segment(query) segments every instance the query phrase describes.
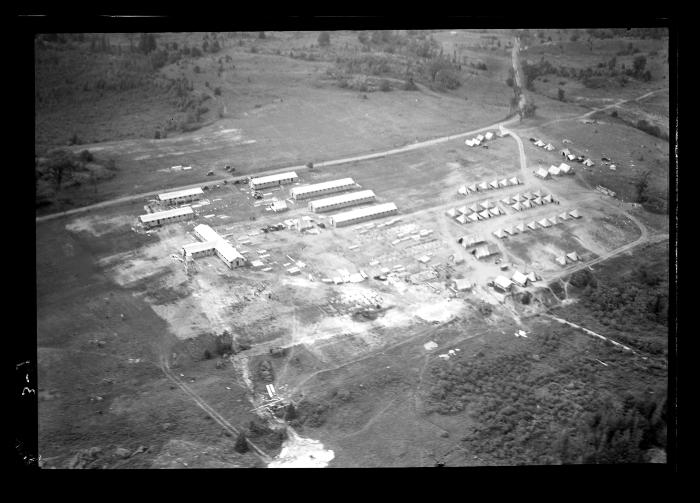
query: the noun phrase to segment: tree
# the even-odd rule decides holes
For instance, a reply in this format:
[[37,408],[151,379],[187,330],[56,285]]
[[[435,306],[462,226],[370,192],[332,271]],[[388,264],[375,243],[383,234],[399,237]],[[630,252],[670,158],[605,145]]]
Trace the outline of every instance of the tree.
[[237,452],[242,454],[248,452],[249,448],[247,440],[245,433],[240,433],[237,438],[235,444],[234,448]]
[[138,50],[144,54],[148,54],[156,49],[157,45],[156,40],[154,34],[142,33],[138,45]]
[[318,38],[318,42],[319,46],[324,47],[330,45],[330,36],[328,32],[324,31],[319,34]]
[[633,63],[633,69],[634,73],[636,76],[640,76],[644,70],[646,66],[647,61],[645,56],[643,55],[639,55],[634,58]]
[[613,56],[608,62],[607,66],[610,71],[611,71],[615,68],[617,61],[615,56]]
[[522,117],[526,118],[530,118],[535,116],[535,114],[537,107],[534,102],[528,102],[523,108],[522,113]]
[[637,194],[637,202],[644,202],[646,199],[646,193],[648,188],[649,182],[649,178],[651,173],[649,170],[645,170],[640,174],[635,183],[635,187]]
[[559,88],[558,91],[558,100],[563,102],[564,100],[565,102],[565,90],[561,88]]

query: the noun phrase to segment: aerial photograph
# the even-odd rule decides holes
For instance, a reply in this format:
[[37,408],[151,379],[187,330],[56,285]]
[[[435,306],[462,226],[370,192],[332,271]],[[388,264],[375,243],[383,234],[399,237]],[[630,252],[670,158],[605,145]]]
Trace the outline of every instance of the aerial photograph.
[[270,31],[37,32],[33,34],[36,261],[36,387],[38,467],[45,469],[502,467],[506,466],[667,464],[673,400],[669,395],[674,256],[673,221],[675,52],[668,23],[599,28],[470,28],[448,19],[434,29],[281,29],[271,24]]

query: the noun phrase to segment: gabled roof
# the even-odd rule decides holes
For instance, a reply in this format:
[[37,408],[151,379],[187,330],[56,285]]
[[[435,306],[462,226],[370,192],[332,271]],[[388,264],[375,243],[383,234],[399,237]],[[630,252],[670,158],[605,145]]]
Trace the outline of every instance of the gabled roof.
[[515,229],[521,233],[527,232],[526,231],[526,226],[522,223],[521,223],[517,225],[516,224]]
[[475,221],[474,222],[479,220],[479,217],[477,213],[476,212],[474,213],[470,213],[472,214],[468,215],[468,219],[471,221]]
[[480,134],[479,133],[476,137],[476,139],[480,141],[480,142],[484,140],[484,135]]
[[488,183],[486,182],[482,182],[478,184],[479,191],[480,190],[488,190],[489,188]]
[[552,224],[550,223],[548,219],[544,218],[537,222],[539,225],[546,228],[551,227]]
[[543,203],[553,203],[553,197],[550,193],[542,198]]
[[531,201],[526,199],[526,200],[521,203],[522,207],[526,209],[528,209],[532,208],[532,203]]
[[455,209],[459,212],[459,213],[464,214],[468,213],[468,209],[466,205],[462,206]]
[[542,205],[542,199],[541,197],[537,197],[530,202],[533,204],[538,205]]
[[550,169],[549,167],[548,172],[552,175],[559,175],[560,171],[558,167],[556,166],[550,166]]
[[517,202],[511,206],[514,210],[518,211],[522,211],[523,209],[523,205],[519,202]]
[[447,216],[451,217],[452,218],[456,217],[458,213],[456,209],[452,208],[450,208],[445,212]]
[[537,277],[534,271],[532,271],[527,274],[527,276],[529,281],[532,282],[538,281]]
[[561,256],[560,256],[555,259],[559,264],[563,266],[566,265],[567,261],[565,256],[563,255]]
[[493,216],[497,216],[502,214],[500,208],[496,206],[495,206],[489,210],[490,212]]
[[571,154],[570,150],[567,148],[566,148],[561,151],[562,155],[567,156]]
[[485,210],[481,212],[480,211],[479,216],[480,216],[484,219],[490,218],[491,215],[490,214],[489,210]]
[[464,215],[459,215],[456,219],[459,223],[466,224],[468,221],[466,216]]
[[475,203],[471,205],[467,208],[472,212],[478,212],[479,210],[478,205]]
[[521,183],[520,181],[517,177],[513,177],[509,179],[510,184],[513,185],[517,185]]
[[494,284],[505,290],[506,289],[510,288],[512,286],[512,282],[508,278],[498,275],[494,280]]
[[575,209],[571,211],[570,210],[569,215],[572,217],[577,219],[582,217],[580,215],[578,211],[578,210]]
[[568,259],[575,262],[576,261],[580,260],[580,258],[576,252],[575,251],[567,254],[566,255]]
[[468,190],[466,186],[467,185],[463,185],[458,188],[458,193],[462,195],[466,195],[468,194]]
[[567,220],[571,218],[566,212],[563,212],[559,214],[558,217],[563,220]]
[[518,271],[515,271],[511,279],[514,283],[520,286],[526,286],[528,281],[528,277],[524,274]]
[[504,178],[504,179],[499,180],[498,184],[500,188],[501,187],[505,187],[509,186],[508,180]]
[[494,180],[490,182],[489,183],[489,187],[494,189],[498,188],[498,180]]
[[548,170],[542,167],[541,167],[535,172],[536,176],[538,176],[542,178],[546,178],[549,177],[549,173]]
[[499,229],[493,232],[493,234],[497,237],[501,239],[505,237],[506,237],[506,235],[503,230],[504,229]]
[[567,164],[562,162],[559,166],[560,171],[564,173],[567,173],[572,170],[571,166]]
[[576,156],[572,154],[567,156],[567,159],[571,161],[576,159]]
[[464,143],[468,146],[473,146],[473,143],[471,139],[466,139]]
[[528,227],[533,230],[535,230],[537,229],[537,225],[535,221],[533,221],[529,223],[528,222],[527,227]]
[[467,248],[483,242],[484,242],[484,238],[482,236],[478,235],[470,235],[468,236],[463,236],[461,239],[461,243],[463,247]]

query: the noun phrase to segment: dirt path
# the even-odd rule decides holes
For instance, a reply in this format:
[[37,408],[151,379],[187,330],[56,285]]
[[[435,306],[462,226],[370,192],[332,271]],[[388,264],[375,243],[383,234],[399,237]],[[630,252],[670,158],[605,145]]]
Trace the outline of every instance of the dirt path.
[[[167,378],[175,384],[199,406],[203,410],[223,428],[235,437],[239,435],[239,430],[232,425],[190,388],[183,382],[171,371],[167,357],[162,356],[160,360],[160,367]],[[261,449],[249,439],[247,439],[248,445],[255,451],[262,461],[267,464],[271,462],[271,458]]]
[[550,314],[543,313],[543,315],[560,323],[568,325],[572,327],[580,330],[589,335],[596,337],[605,341],[608,341],[617,346],[636,354],[636,352],[631,348],[609,338],[603,336],[586,328]]

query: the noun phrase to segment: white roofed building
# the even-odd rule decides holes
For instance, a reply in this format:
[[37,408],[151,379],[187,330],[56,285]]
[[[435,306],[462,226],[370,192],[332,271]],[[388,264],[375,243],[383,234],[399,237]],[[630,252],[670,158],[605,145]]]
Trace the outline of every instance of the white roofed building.
[[298,181],[298,175],[293,171],[289,172],[281,173],[251,179],[249,183],[251,189],[255,190],[287,184]]
[[352,178],[343,178],[305,186],[290,188],[290,195],[293,199],[298,200],[311,198],[327,194],[354,189],[357,185]]
[[313,200],[308,203],[308,207],[311,211],[318,212],[328,211],[375,201],[376,197],[374,192],[371,190],[363,190],[361,191],[351,192],[347,194],[339,195],[321,199]]
[[246,263],[246,258],[224,238],[219,235],[216,231],[206,224],[201,224],[195,227],[194,232],[197,237],[203,241],[199,243],[193,243],[183,246],[183,255],[195,258],[202,256],[215,254],[230,268],[242,266]]
[[330,217],[331,226],[338,227],[350,225],[372,219],[379,218],[395,214],[398,212],[398,208],[393,202],[389,202],[356,209],[337,214]]
[[165,193],[158,194],[158,200],[164,203],[173,205],[193,201],[201,198],[204,193],[200,186],[195,188],[187,189]]
[[168,210],[141,215],[139,219],[144,227],[149,228],[173,222],[187,220],[194,217],[194,212],[190,206],[180,208],[176,208]]

